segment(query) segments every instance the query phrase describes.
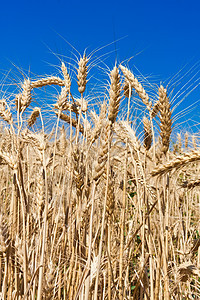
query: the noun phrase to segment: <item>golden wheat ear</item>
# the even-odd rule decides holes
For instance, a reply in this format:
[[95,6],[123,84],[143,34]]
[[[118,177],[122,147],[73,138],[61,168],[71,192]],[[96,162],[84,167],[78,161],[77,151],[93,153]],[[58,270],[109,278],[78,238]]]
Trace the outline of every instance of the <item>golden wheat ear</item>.
[[83,57],[81,57],[78,63],[78,72],[77,76],[78,82],[77,80],[78,86],[78,90],[82,97],[85,90],[87,82],[87,72],[88,68],[87,67],[88,59],[86,55],[84,53]]
[[3,100],[0,100],[0,115],[4,121],[5,121],[10,124],[13,122],[12,115],[7,104],[7,103],[5,99],[1,99]]
[[148,95],[145,90],[135,77],[131,71],[130,71],[125,67],[121,65],[119,66],[124,76],[130,84],[132,89],[133,87],[141,99],[142,101],[146,106],[149,111],[151,110],[152,104],[150,100]]
[[110,89],[109,94],[110,98],[109,102],[108,119],[113,123],[115,122],[119,109],[120,102],[121,98],[120,94],[121,90],[120,83],[120,77],[119,72],[117,67],[115,66],[111,72],[110,75]]
[[150,122],[147,117],[145,117],[143,118],[144,134],[144,145],[147,151],[148,150],[151,148],[152,140],[152,134]]
[[168,96],[167,95],[167,90],[161,85],[159,89],[159,107],[160,117],[159,115],[160,121],[160,125],[159,123],[160,129],[160,134],[162,141],[162,151],[165,155],[167,151],[168,151],[170,142],[170,138],[172,130],[172,118],[171,107]]
[[54,76],[51,76],[44,78],[36,80],[37,81],[33,81],[31,82],[31,86],[32,90],[34,88],[38,88],[50,85],[55,85],[64,86],[65,84],[64,80],[63,80],[58,77]]
[[36,107],[35,107],[32,112],[27,121],[28,126],[30,127],[34,125],[40,113],[40,108]]

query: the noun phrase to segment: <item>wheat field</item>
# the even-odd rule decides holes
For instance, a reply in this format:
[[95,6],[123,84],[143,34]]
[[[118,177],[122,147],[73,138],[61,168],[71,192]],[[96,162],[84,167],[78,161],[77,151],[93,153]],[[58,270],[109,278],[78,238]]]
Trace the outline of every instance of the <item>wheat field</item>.
[[[125,64],[116,64],[109,73],[104,88],[89,102],[87,92],[91,58],[85,54],[77,59],[74,74],[70,74],[67,62],[61,61],[59,76],[46,76],[33,79],[25,77],[12,94],[3,94],[0,101],[0,116],[2,120],[0,138],[0,299],[109,299],[143,299],[147,300],[172,299],[200,299],[200,241],[199,232],[200,196],[199,191],[200,153],[194,137],[178,134],[172,148],[173,116],[173,109],[167,87],[161,84],[157,87],[153,98],[143,84]],[[53,106],[34,106],[34,98],[53,86],[58,91]],[[139,136],[134,124],[133,105],[133,96],[141,105]],[[45,127],[45,108],[53,113],[56,121],[50,123],[50,129]],[[75,97],[71,84],[75,85],[78,97]]]

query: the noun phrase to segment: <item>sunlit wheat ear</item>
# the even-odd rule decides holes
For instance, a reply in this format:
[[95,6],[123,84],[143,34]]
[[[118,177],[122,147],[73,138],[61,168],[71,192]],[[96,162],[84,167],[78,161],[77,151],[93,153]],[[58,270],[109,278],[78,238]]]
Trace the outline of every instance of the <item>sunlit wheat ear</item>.
[[61,69],[63,74],[65,87],[67,88],[68,92],[70,92],[71,84],[71,80],[67,70],[67,68],[64,63],[63,61],[62,64]]
[[117,67],[115,66],[111,72],[110,75],[110,85],[109,98],[110,96],[109,104],[108,119],[113,123],[115,122],[119,110],[119,106],[121,98],[120,94],[121,92],[120,81],[120,77],[119,72]]
[[63,125],[60,131],[61,134],[59,140],[59,150],[61,155],[65,155],[64,154],[66,151],[67,142],[66,137],[66,132],[64,126],[65,125]]
[[35,107],[32,112],[27,121],[29,127],[33,126],[35,123],[40,113],[40,108],[36,107]]
[[57,109],[61,110],[65,109],[67,105],[68,99],[69,90],[64,86],[61,90],[61,92],[55,105],[53,106]]
[[168,96],[167,95],[167,90],[161,85],[159,89],[159,101],[160,121],[160,125],[159,123],[160,129],[160,134],[162,141],[162,151],[165,155],[167,151],[168,151],[170,142],[170,137],[172,130],[172,129],[171,108]]
[[186,131],[185,136],[185,149],[189,148],[188,147],[188,133]]
[[151,175],[153,176],[160,175],[169,171],[173,169],[176,169],[186,165],[192,162],[200,160],[200,153],[198,150],[194,150],[188,153],[183,153],[182,155],[176,156],[173,160],[163,164],[159,165],[158,167],[151,171]]
[[41,161],[43,160],[42,152],[46,150],[47,146],[47,140],[45,139],[45,135],[41,133],[31,133],[30,131],[26,130],[27,131],[23,131],[21,134],[24,141],[24,142],[32,144],[39,152]]
[[145,105],[146,105],[148,110],[150,111],[151,109],[152,104],[150,100],[149,101],[149,97],[145,90],[132,73],[125,67],[121,65],[119,66],[123,74],[128,81],[131,85],[132,89],[133,87],[137,93]]
[[21,110],[23,111],[30,105],[31,101],[31,84],[29,79],[25,79],[23,84],[22,87],[22,91],[21,106]]
[[5,99],[1,99],[3,100],[0,100],[0,115],[4,121],[5,121],[10,124],[13,122],[12,115],[10,112],[10,111]]
[[114,129],[116,133],[123,142],[125,142],[127,138],[128,140],[128,142],[130,146],[131,146],[134,151],[136,151],[140,150],[141,146],[139,141],[137,137],[135,132],[127,122],[123,121],[120,122],[115,124],[115,129]]
[[82,58],[81,57],[78,63],[78,72],[77,76],[78,82],[77,80],[78,86],[78,90],[82,96],[84,92],[86,87],[87,81],[87,72],[88,66],[87,68],[88,59],[85,54],[84,54]]
[[34,81],[31,82],[31,88],[38,88],[43,87],[49,85],[55,85],[64,86],[65,84],[64,80],[63,80],[60,78],[55,76],[52,76],[44,78]]
[[64,87],[62,87],[61,92],[55,105],[54,106],[55,108],[60,110],[67,109],[68,98],[70,93],[71,81],[70,77],[67,71],[67,69],[64,63],[62,61],[62,65],[61,68],[63,73],[64,81]]
[[148,150],[151,148],[152,140],[152,134],[150,122],[148,118],[146,117],[143,118],[144,132],[144,145],[147,151]]

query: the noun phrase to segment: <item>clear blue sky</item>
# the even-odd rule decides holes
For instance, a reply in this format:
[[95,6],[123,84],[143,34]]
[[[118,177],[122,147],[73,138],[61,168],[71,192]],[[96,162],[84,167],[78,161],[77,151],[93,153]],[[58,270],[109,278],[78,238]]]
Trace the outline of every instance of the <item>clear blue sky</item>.
[[[165,1],[149,1],[145,0],[135,1],[116,1],[86,1],[48,0],[34,1],[6,1],[1,1],[0,20],[0,72],[13,68],[11,62],[27,71],[30,67],[32,72],[39,74],[51,73],[49,63],[55,64],[59,63],[49,50],[69,56],[71,49],[60,35],[70,43],[81,53],[87,46],[90,52],[98,47],[108,44],[115,40],[122,39],[114,44],[105,48],[101,54],[113,51],[117,47],[117,57],[120,61],[139,54],[129,63],[130,68],[134,64],[144,75],[151,74],[163,81],[172,76],[186,64],[188,65],[187,71],[193,64],[200,62],[200,1],[169,0]],[[115,53],[108,57],[106,63],[111,66],[115,62]],[[195,101],[200,93],[194,92]],[[189,98],[189,103],[193,102],[193,98]],[[200,70],[198,66],[196,71]]]

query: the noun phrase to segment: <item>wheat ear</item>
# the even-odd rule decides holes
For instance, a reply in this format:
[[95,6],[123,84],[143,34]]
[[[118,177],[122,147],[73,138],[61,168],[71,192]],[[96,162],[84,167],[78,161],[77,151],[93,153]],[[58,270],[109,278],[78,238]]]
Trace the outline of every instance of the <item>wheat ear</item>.
[[61,136],[60,134],[59,143],[59,150],[61,155],[63,156],[66,151],[67,142],[66,138],[66,134],[64,126],[64,124],[60,130]]
[[22,86],[22,90],[21,105],[20,110],[24,111],[30,104],[31,102],[31,86],[30,79],[25,79],[23,84]]
[[143,118],[144,132],[144,145],[147,151],[148,150],[151,148],[152,138],[152,134],[150,122],[148,118],[146,117]]
[[121,98],[120,94],[121,90],[120,85],[120,77],[119,72],[117,67],[115,66],[111,72],[110,75],[110,82],[111,80],[110,86],[110,90],[109,94],[110,98],[109,104],[108,119],[113,123],[115,122],[119,109],[120,100]]
[[29,127],[33,126],[35,123],[40,113],[40,108],[36,107],[35,107],[32,112],[27,121]]
[[188,133],[186,131],[185,136],[185,149],[189,148],[188,147]]
[[97,114],[93,111],[92,110],[91,114],[94,120],[95,124],[95,126],[89,137],[89,140],[91,144],[96,140],[99,136],[100,135],[104,120],[105,120],[106,116],[106,104],[104,101],[102,105],[101,104],[101,109],[100,114],[98,117]]
[[3,100],[0,100],[0,115],[3,119],[5,121],[10,124],[13,122],[12,115],[10,112],[9,108],[5,99],[1,99]]
[[147,108],[150,112],[152,104],[150,100],[149,101],[149,97],[145,90],[132,73],[131,71],[130,71],[125,67],[121,65],[119,66],[125,77],[130,83],[132,88],[134,88],[137,93],[143,102],[147,107]]
[[168,151],[169,147],[170,140],[170,136],[172,131],[172,125],[171,112],[169,99],[167,96],[167,90],[161,85],[159,89],[159,101],[160,121],[160,125],[159,123],[160,129],[160,134],[162,141],[162,152],[165,153]]
[[58,77],[54,76],[50,76],[50,77],[43,78],[35,81],[32,81],[30,85],[31,85],[31,88],[36,88],[43,87],[49,85],[56,85],[63,86],[65,85],[65,81],[61,79]]
[[123,142],[127,140],[128,144],[131,146],[134,151],[136,151],[140,150],[141,146],[136,136],[135,132],[127,122],[123,121],[120,122],[115,124],[115,128],[114,129],[116,133]]
[[69,90],[67,91],[70,92],[71,82],[71,80],[67,70],[67,68],[64,63],[65,62],[62,62],[61,69],[63,74],[65,87]]
[[69,92],[68,88],[65,86],[64,86],[61,91],[60,96],[59,94],[58,99],[55,105],[53,106],[56,108],[60,110],[66,109],[68,100],[68,96]]
[[62,65],[61,68],[63,73],[64,81],[64,86],[61,90],[61,92],[58,98],[57,103],[53,106],[56,108],[60,110],[66,109],[67,110],[68,95],[70,94],[71,80],[69,75],[67,71],[67,69],[64,63],[62,61]]
[[175,168],[175,169],[183,166],[189,163],[200,160],[200,152],[196,150],[193,151],[188,153],[181,154],[183,155],[178,156],[173,160],[161,165],[154,169],[151,173],[152,176],[160,175],[171,170]]
[[84,54],[82,58],[81,57],[78,63],[79,68],[78,69],[77,80],[78,78],[77,84],[78,82],[78,90],[82,96],[84,92],[86,87],[87,81],[87,67],[88,59],[85,54]]

